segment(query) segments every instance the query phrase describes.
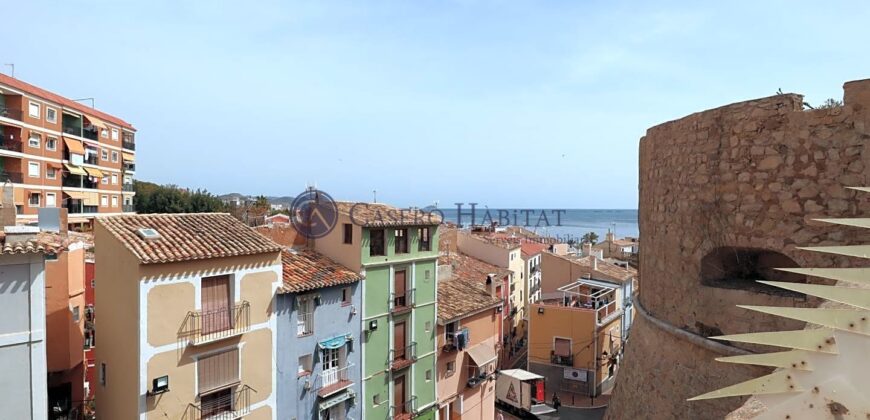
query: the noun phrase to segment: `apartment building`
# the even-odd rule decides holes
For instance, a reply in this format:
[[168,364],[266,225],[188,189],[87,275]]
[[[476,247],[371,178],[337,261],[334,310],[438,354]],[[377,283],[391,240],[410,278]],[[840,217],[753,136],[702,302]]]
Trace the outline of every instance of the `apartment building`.
[[277,373],[275,368],[277,317],[274,306],[276,292],[282,284],[281,246],[258,234],[227,213],[126,215],[97,218],[95,227],[96,305],[101,314],[95,322],[100,338],[96,353],[97,377],[97,414],[100,419],[192,419],[213,418],[277,419],[276,387]]
[[521,257],[523,261],[524,276],[526,280],[526,290],[528,290],[528,302],[532,303],[540,301],[541,297],[541,261],[543,252],[551,248],[551,244],[532,242],[523,242],[521,245]]
[[283,283],[277,298],[278,328],[277,332],[280,349],[277,355],[278,393],[278,418],[302,420],[332,420],[361,419],[362,412],[359,399],[361,383],[361,308],[362,300],[359,274],[336,263],[324,255],[308,250],[285,249],[282,253]]
[[68,220],[70,224],[90,224],[94,216],[128,213],[133,212],[133,178],[135,174],[135,130],[132,125],[121,119],[14,78],[0,74],[0,183],[9,182],[14,185],[14,200],[19,222],[36,220],[38,207],[60,207],[68,209],[70,216]]
[[402,210],[382,204],[338,202],[337,207],[337,225],[326,235],[311,241],[314,250],[363,275],[362,288],[362,384],[361,403],[363,418],[378,419],[388,418],[397,419],[411,418],[434,419],[436,411],[436,346],[435,341],[438,226],[442,219],[417,210]]
[[495,373],[497,369],[503,302],[494,293],[495,282],[482,283],[476,278],[457,277],[450,280],[438,280],[438,323],[437,332],[439,353],[438,358],[437,381],[439,412],[439,419],[488,420],[495,418]]
[[639,249],[639,242],[638,238],[629,237],[617,239],[612,231],[608,230],[603,241],[596,244],[591,247],[595,250],[601,251],[603,258],[615,258],[623,260],[629,260],[637,256]]

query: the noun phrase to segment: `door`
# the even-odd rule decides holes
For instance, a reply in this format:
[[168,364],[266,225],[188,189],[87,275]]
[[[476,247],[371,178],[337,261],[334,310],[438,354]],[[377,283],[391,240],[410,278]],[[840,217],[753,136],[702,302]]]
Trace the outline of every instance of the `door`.
[[403,414],[409,412],[406,410],[405,403],[406,400],[405,395],[405,376],[404,375],[394,378],[394,406],[397,407],[396,414]]
[[401,322],[394,323],[394,339],[393,343],[394,349],[394,360],[404,360],[406,355],[405,353],[407,344],[406,341],[406,332],[405,321]]
[[323,387],[335,384],[339,380],[338,376],[339,368],[339,353],[340,349],[323,349],[323,365],[322,369]]
[[202,334],[208,334],[227,330],[232,328],[231,310],[231,298],[230,279],[229,275],[215,277],[203,278],[201,284],[201,324]]
[[403,307],[407,305],[406,298],[406,270],[400,270],[394,272],[394,306]]

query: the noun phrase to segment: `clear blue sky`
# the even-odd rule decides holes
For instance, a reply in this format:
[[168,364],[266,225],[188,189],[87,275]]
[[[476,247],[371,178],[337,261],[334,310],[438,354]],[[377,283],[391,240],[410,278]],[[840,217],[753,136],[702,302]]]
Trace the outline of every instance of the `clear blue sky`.
[[870,77],[870,3],[865,1],[821,2],[817,1],[669,2],[620,3],[608,1],[263,1],[139,1],[131,5],[116,1],[31,1],[4,4],[0,29],[0,63],[16,63],[16,77],[72,98],[95,97],[98,108],[128,120],[138,128],[138,179],[206,188],[215,193],[235,192],[295,195],[309,182],[341,199],[366,200],[376,188],[379,200],[403,206],[475,201],[490,207],[635,208],[637,201],[637,151],[639,139],[650,126],[708,108],[783,91],[805,93],[810,104],[841,95],[844,81]]

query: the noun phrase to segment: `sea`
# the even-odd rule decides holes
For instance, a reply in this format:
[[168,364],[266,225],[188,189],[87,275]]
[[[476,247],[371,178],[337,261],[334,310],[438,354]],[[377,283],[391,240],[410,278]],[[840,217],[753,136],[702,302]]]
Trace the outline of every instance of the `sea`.
[[[639,237],[638,214],[637,209],[565,209],[561,210],[545,209],[487,209],[475,208],[474,224],[488,224],[492,221],[499,221],[501,216],[500,226],[511,225],[520,226],[544,236],[555,237],[565,241],[571,239],[578,240],[586,233],[593,232],[598,235],[599,240],[603,240],[608,230],[612,230],[617,238],[629,236],[634,237]],[[446,221],[462,225],[466,227],[472,224],[470,208],[463,207],[461,219],[456,208],[448,208],[440,209]]]

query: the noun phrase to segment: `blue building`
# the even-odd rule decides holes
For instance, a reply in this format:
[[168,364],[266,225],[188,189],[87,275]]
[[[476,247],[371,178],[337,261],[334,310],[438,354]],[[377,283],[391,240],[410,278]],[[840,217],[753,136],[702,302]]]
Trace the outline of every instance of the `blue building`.
[[361,292],[360,275],[313,251],[307,250],[286,250],[282,252],[283,284],[277,295],[277,363],[278,419],[329,420],[361,419],[360,385],[361,381]]

